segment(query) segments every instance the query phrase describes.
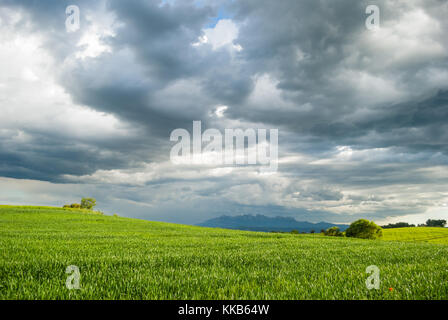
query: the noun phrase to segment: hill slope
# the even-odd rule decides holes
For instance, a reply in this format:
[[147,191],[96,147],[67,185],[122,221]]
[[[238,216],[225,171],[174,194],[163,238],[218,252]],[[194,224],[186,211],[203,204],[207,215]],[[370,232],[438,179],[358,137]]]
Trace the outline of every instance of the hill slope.
[[420,242],[435,243],[448,244],[448,228],[426,227],[411,227],[409,228],[401,228],[383,229],[383,236],[384,234],[383,240],[388,240],[410,242]]
[[[22,207],[0,207],[0,299],[290,299],[448,299],[448,246],[434,244],[360,240],[325,237],[318,235],[302,235],[259,233],[186,226],[90,214],[61,209]],[[365,270],[368,265],[377,265],[381,271],[381,286],[379,290],[367,290],[365,284],[367,276]],[[69,290],[64,286],[68,275],[64,272],[69,265],[79,266],[81,290]],[[389,293],[388,287],[396,289]]]

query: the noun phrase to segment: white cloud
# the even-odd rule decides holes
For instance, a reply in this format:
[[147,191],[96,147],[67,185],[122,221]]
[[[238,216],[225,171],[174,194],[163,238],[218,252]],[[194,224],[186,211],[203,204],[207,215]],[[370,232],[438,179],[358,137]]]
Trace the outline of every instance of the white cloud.
[[70,96],[57,82],[56,76],[58,67],[53,59],[44,48],[42,38],[33,34],[10,33],[6,28],[0,28],[0,76],[0,96],[2,117],[0,119],[0,124],[3,129],[14,129],[20,132],[34,129],[74,139],[101,138],[109,138],[113,136],[119,136],[126,134],[125,127],[113,116],[87,108],[73,103]]
[[438,20],[430,16],[420,7],[415,9],[406,11],[395,19],[390,19],[375,32],[366,32],[361,35],[362,39],[360,45],[369,51],[370,55],[376,57],[372,64],[386,69],[391,67],[395,68],[409,63],[424,62],[430,59],[442,58],[448,56],[447,50],[440,41],[445,33]]
[[221,105],[223,106],[217,106],[214,112],[214,113],[218,118],[222,118],[224,115],[224,114],[228,108],[228,106]]
[[87,15],[86,19],[89,23],[89,28],[85,30],[76,46],[80,49],[75,54],[76,57],[81,59],[97,57],[104,53],[111,53],[112,49],[109,45],[105,44],[104,39],[107,38],[115,37],[114,25],[115,17],[111,14],[107,14],[103,11],[100,15],[96,14],[95,16]]
[[233,43],[238,37],[238,28],[236,24],[231,20],[227,19],[220,19],[214,28],[208,28],[203,30],[204,34],[198,38],[197,42],[192,44],[194,46],[198,46],[206,44],[210,44],[214,50],[224,47],[226,47],[236,51],[242,51],[243,47],[238,44]]

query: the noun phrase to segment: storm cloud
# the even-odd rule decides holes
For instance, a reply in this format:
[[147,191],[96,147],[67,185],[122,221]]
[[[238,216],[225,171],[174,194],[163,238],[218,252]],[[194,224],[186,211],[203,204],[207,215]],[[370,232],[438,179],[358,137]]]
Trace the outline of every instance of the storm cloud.
[[[448,4],[442,0],[348,1],[289,0],[279,2],[264,0],[216,1],[44,1],[0,0],[0,202],[60,205],[82,195],[95,196],[103,210],[141,218],[186,223],[196,223],[218,215],[250,214],[283,215],[310,221],[349,222],[359,217],[385,222],[403,219],[422,222],[426,217],[447,217],[448,190],[448,38]],[[178,127],[191,131],[193,120],[201,120],[204,128],[279,128],[279,166],[277,173],[266,175],[251,166],[242,167],[173,165],[170,161],[170,133]],[[66,8],[69,4],[80,7],[80,29],[73,33],[65,30]],[[366,29],[366,7],[372,3],[380,7],[380,28],[374,31]]]

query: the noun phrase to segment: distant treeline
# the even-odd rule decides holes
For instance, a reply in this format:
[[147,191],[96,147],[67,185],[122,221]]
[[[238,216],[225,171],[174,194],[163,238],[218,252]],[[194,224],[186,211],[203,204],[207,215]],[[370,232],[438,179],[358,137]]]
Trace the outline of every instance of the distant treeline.
[[96,199],[94,198],[82,198],[80,204],[76,203],[68,204],[63,206],[63,208],[83,209],[92,210],[96,205]]
[[417,227],[413,224],[410,224],[406,222],[400,222],[392,224],[391,223],[387,225],[381,226],[382,228],[387,229],[392,228],[396,228],[413,227]]
[[[444,220],[440,220],[428,219],[425,224],[419,224],[418,227],[445,227],[448,221]],[[416,225],[407,223],[405,222],[397,222],[399,223],[389,224],[381,227],[385,229],[394,228],[415,227],[416,227]]]
[[[363,219],[359,219],[351,224],[347,230],[343,232],[336,226],[329,228],[326,230],[321,230],[321,233],[326,236],[341,237],[351,237],[365,239],[377,239],[382,237],[382,229],[396,228],[413,227],[417,227],[413,224],[410,224],[405,222],[401,222],[393,224],[389,224],[381,227],[377,225],[372,221],[370,221]],[[443,227],[447,224],[447,220],[438,220],[428,219],[425,224],[418,225],[418,227]],[[300,232],[295,229],[288,233],[299,234]],[[316,232],[313,229],[311,232],[312,233]]]

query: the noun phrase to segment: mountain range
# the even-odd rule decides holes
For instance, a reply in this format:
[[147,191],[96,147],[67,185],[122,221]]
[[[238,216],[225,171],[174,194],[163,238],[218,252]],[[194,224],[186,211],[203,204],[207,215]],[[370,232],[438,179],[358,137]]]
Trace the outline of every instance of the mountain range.
[[269,217],[262,215],[250,215],[230,216],[224,215],[219,217],[210,219],[202,223],[198,224],[198,226],[240,230],[253,231],[261,231],[268,232],[272,231],[279,232],[289,232],[293,230],[296,230],[300,232],[311,232],[313,229],[316,233],[334,226],[339,227],[341,231],[347,229],[349,225],[324,222],[313,223],[304,221],[298,221],[290,217]]

